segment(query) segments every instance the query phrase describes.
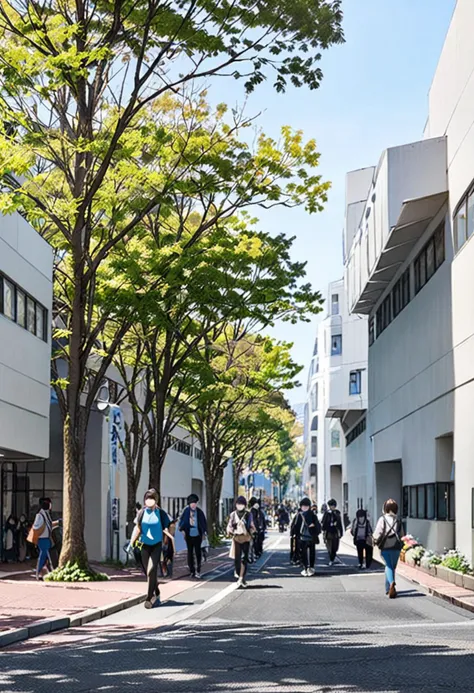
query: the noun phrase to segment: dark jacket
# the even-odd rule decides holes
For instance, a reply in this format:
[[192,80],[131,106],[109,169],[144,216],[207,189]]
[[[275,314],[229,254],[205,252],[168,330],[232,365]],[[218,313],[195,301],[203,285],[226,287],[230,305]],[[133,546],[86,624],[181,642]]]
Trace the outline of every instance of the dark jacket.
[[251,512],[254,524],[256,529],[258,533],[265,531],[266,522],[265,521],[265,516],[263,512],[260,508],[251,508]]
[[[182,514],[180,519],[178,528],[180,531],[184,531],[187,536],[189,536],[191,527],[190,522],[190,516],[191,510],[188,505],[184,510]],[[200,537],[207,533],[207,521],[204,512],[200,508],[196,508],[197,518],[197,524]]]
[[303,534],[303,519],[305,520],[313,540],[316,541],[321,532],[321,526],[317,515],[311,510],[304,512],[299,511],[295,517],[291,527],[291,535],[299,537]]
[[342,522],[340,510],[335,510],[327,510],[324,514],[322,521],[322,529],[326,534],[331,535],[337,535],[342,538],[344,532]]

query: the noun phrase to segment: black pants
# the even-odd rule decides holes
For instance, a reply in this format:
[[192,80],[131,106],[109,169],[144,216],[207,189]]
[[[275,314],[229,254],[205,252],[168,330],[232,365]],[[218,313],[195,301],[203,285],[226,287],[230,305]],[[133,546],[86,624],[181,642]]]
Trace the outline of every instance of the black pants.
[[370,568],[372,562],[373,556],[373,547],[368,545],[365,541],[357,541],[356,545],[358,556],[359,564],[363,566],[364,558],[364,551],[365,553],[366,567]]
[[308,541],[303,539],[301,542],[301,560],[305,569],[309,567],[314,568],[315,562],[316,553],[316,549],[315,544],[313,540]]
[[159,596],[158,575],[158,571],[162,550],[162,542],[152,545],[144,544],[141,550],[141,556],[143,568],[147,576],[148,584],[147,600],[150,601],[153,596]]
[[263,550],[264,535],[264,531],[259,531],[255,537],[254,540],[254,550],[256,557],[258,557],[262,554]]
[[[188,566],[190,571],[192,575],[195,575],[196,569],[199,574],[201,570],[202,554],[201,548],[202,540],[202,536],[186,536]],[[196,558],[196,566],[195,568],[194,554]]]
[[246,575],[249,556],[250,542],[239,543],[234,540],[235,556],[235,572],[243,579]]
[[329,561],[334,561],[336,557],[339,547],[340,540],[338,535],[334,535],[328,534],[326,537],[326,544],[329,556]]

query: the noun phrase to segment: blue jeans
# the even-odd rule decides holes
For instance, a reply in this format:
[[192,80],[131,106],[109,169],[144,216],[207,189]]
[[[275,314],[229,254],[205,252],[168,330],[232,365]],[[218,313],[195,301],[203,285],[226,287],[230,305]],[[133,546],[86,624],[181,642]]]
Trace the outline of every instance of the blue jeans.
[[381,553],[386,565],[385,572],[385,589],[387,593],[392,582],[395,582],[395,572],[399,559],[401,551],[398,549],[388,549],[381,552]]
[[50,538],[40,538],[38,541],[39,556],[36,571],[38,575],[45,565],[49,557],[49,551],[52,545]]

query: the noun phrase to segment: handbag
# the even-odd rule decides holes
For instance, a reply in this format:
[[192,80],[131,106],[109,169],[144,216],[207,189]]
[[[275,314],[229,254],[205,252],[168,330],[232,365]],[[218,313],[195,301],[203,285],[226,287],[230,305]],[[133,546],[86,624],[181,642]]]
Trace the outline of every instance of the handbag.
[[209,541],[207,535],[204,535],[201,545],[201,549],[207,549],[207,551],[210,547]]

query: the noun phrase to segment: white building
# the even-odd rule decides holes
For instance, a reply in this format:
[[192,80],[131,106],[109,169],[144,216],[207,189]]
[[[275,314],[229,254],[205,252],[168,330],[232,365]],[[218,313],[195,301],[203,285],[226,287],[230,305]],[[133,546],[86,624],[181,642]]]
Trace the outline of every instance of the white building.
[[345,431],[352,427],[366,407],[367,379],[367,331],[365,319],[349,315],[345,295],[343,279],[329,284],[328,295],[328,314],[319,324],[313,352],[308,381],[307,415],[305,429],[306,452],[303,479],[306,489],[320,505],[332,497],[336,499],[339,506],[347,512],[347,470],[345,462]]
[[[49,454],[49,434],[51,337],[50,320],[52,305],[52,279],[53,253],[51,248],[29,225],[19,213],[1,217],[0,226],[0,467],[1,474],[0,515],[3,523],[10,514],[17,516],[25,511],[25,496],[35,499],[42,490],[42,462]],[[28,485],[16,503],[17,478],[24,479],[26,469],[30,470]]]

